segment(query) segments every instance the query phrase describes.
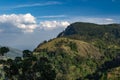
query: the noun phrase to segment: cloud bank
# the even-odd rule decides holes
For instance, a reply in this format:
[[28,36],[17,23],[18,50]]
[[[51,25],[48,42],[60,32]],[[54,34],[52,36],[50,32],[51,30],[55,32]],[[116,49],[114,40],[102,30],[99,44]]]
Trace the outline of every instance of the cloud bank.
[[33,32],[36,27],[37,27],[35,17],[28,13],[29,14],[23,14],[15,15],[17,14],[4,15],[0,15],[0,29],[4,31],[8,30],[6,31],[8,32],[10,32],[8,31],[13,32],[17,30],[19,33],[20,31],[23,32]]
[[47,30],[51,30],[57,28],[63,28],[67,27],[70,23],[66,21],[55,21],[57,20],[51,21],[42,21],[39,23],[38,21],[38,24],[36,18],[29,13],[26,14],[12,14],[8,15],[4,14],[5,15],[0,15],[0,32],[16,33],[24,32],[25,33],[30,33],[35,32],[33,31],[37,28]]
[[44,22],[40,22],[40,28],[47,30],[56,29],[54,28],[61,27],[65,28],[69,25],[71,24],[67,21],[42,21]]
[[[56,19],[50,20],[42,20],[43,18],[38,18],[41,19],[40,23],[39,21],[35,19],[39,19],[35,17],[29,13],[26,14],[8,14],[10,15],[3,14],[5,15],[0,15],[0,32],[13,33],[31,33],[35,31],[36,29],[51,30],[55,29],[60,28],[64,29],[65,28],[69,25],[71,24],[69,23],[78,22],[87,22],[101,24],[109,24],[114,23],[119,21],[120,20],[116,20],[113,18],[101,18],[97,17],[99,18],[95,17],[97,18],[93,17],[75,17],[69,18],[65,20],[54,20]],[[62,16],[56,16],[52,15],[54,16],[44,16],[44,18],[48,17],[50,18],[51,17],[64,17]]]

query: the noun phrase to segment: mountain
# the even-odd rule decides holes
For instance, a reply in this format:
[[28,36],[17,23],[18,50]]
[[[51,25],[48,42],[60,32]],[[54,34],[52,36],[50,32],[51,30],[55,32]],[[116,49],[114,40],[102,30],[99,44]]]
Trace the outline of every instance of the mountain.
[[103,45],[107,45],[112,46],[110,45],[119,46],[120,42],[120,24],[113,24],[101,25],[90,23],[77,22],[75,23],[74,23],[70,25],[62,32],[57,36],[60,37],[66,37],[74,39],[82,40],[88,42],[92,44],[96,44],[94,43],[99,42],[101,41]]
[[[9,48],[9,52],[4,55],[5,58],[9,58],[14,59],[16,57],[22,57],[22,51],[14,48],[8,47]],[[0,46],[0,47],[4,47],[2,46]]]
[[[93,80],[101,80],[118,79],[119,75],[116,76],[117,72],[119,73],[119,69],[120,63],[119,64],[120,58],[119,60],[120,52],[120,24],[114,24],[100,25],[92,23],[89,23],[77,22],[70,25],[54,39],[47,42],[42,43],[34,50],[34,54],[38,54],[43,56],[43,55],[48,57],[48,59],[50,59],[53,65],[54,66],[58,66],[60,67],[55,67],[55,70],[58,70],[56,79],[73,80],[82,80],[86,79]],[[65,69],[62,71],[61,73],[61,69]],[[112,73],[113,71],[113,75]]]
[[[104,80],[115,79],[115,80],[119,79],[119,75],[120,59],[117,55],[118,58],[111,59],[113,58],[113,57],[109,59],[105,54],[100,52],[100,49],[96,47],[89,43],[79,40],[72,39],[68,38],[56,38],[46,42],[48,41],[45,41],[42,43],[35,49],[33,54],[39,59],[41,57],[47,57],[49,61],[50,59],[51,64],[57,72],[56,77],[57,80],[61,79],[64,80],[77,80],[81,79],[83,80],[87,79],[92,80]],[[112,52],[114,56],[115,56],[115,53]],[[108,53],[107,53],[107,54],[111,55]]]
[[[98,48],[94,47],[93,45],[83,41],[77,40],[66,38],[56,38],[47,42],[41,43],[34,51],[34,55],[38,56],[36,57],[38,58],[42,56],[46,57],[51,61],[52,65],[53,67],[54,65],[56,72],[57,70],[57,75],[56,79],[67,80],[74,80],[78,78],[84,77],[95,72],[97,66],[99,66],[99,64],[102,64],[102,57],[103,59],[104,55],[100,53]],[[101,62],[99,62],[100,60]]]
[[120,42],[120,24],[112,24],[100,25],[92,23],[85,23],[81,22],[78,22],[74,23],[70,25],[62,32],[57,36],[58,38],[61,37],[66,37],[72,39],[81,40],[89,43],[90,44],[94,45],[95,47],[99,48],[100,52],[104,54],[107,58],[112,59],[110,58],[114,58],[118,55],[120,55],[120,44],[119,46]]
[[[94,74],[94,78],[89,76],[89,79],[93,79],[98,80],[98,78],[101,80],[119,80],[120,74],[119,75],[120,69],[119,71],[120,63],[120,44],[119,46],[120,42],[120,24],[112,24],[100,25],[92,23],[85,23],[81,22],[78,22],[74,23],[70,25],[62,32],[57,36],[58,38],[62,37],[66,37],[72,39],[81,40],[89,43],[90,44],[94,45],[96,47],[100,50],[101,54],[104,54],[104,62],[101,67],[103,68],[101,69],[98,68],[95,73],[92,74],[92,77]],[[99,75],[100,74],[98,73],[103,73],[101,77],[97,75]]]
[[32,54],[28,51],[26,51],[26,53],[22,59],[18,58],[14,60],[8,60],[5,64],[3,60],[1,64],[7,65],[2,67],[4,67],[4,72],[6,73],[5,77],[10,79],[17,80],[119,80],[120,78],[120,73],[119,75],[120,69],[120,24],[116,24],[100,25],[92,23],[89,23],[77,22],[70,25],[62,32],[55,38],[48,41],[45,41],[39,44],[34,50]]
[[92,23],[85,23],[81,22],[78,22],[74,23],[70,25],[62,32],[57,36],[60,37],[68,37],[78,39],[85,39],[92,40],[92,37],[94,39],[99,38],[99,39],[103,37],[103,38],[107,38],[111,37],[117,39],[120,37],[120,24],[114,24],[100,25]]
[[40,52],[44,51],[45,48],[48,52],[58,52],[60,50],[64,52],[65,53],[71,54],[72,55],[76,55],[74,54],[81,56],[81,57],[90,58],[88,57],[100,59],[101,56],[102,58],[102,55],[99,51],[99,49],[90,44],[83,41],[71,39],[65,38],[58,38],[54,39],[50,41],[47,41],[49,42],[42,44],[44,45],[39,45],[35,50],[35,52]]

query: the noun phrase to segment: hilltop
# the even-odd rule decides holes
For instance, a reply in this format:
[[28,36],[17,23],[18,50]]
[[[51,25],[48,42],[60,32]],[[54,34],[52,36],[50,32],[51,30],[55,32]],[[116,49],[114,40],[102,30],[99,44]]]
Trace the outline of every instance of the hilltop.
[[75,22],[77,23],[74,23],[70,25],[62,32],[57,36],[60,37],[68,37],[76,39],[81,39],[86,40],[84,39],[89,40],[93,40],[99,38],[97,39],[101,39],[105,38],[106,39],[111,38],[118,39],[120,36],[120,24],[110,24],[102,25],[91,23]]
[[112,59],[119,55],[120,55],[120,44],[119,46],[120,42],[120,24],[110,24],[102,25],[91,23],[75,22],[77,23],[74,23],[70,25],[62,32],[56,37],[60,38],[58,37],[64,37],[76,40],[79,40],[84,41],[88,43],[93,45],[99,49],[101,53],[103,53],[107,58]]

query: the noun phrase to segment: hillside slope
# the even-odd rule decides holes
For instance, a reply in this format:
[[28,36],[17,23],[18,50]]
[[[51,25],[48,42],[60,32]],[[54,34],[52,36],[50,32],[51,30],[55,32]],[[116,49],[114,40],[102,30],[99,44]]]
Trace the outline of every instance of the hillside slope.
[[57,36],[60,37],[65,37],[73,39],[81,40],[89,43],[97,47],[100,51],[102,53],[108,58],[111,59],[115,58],[115,57],[120,55],[120,44],[119,46],[120,42],[120,24],[113,24],[101,25],[90,23],[77,22],[75,23],[74,23],[69,26],[62,32]]
[[[119,72],[120,63],[119,60],[120,62],[119,56],[120,58],[120,24],[113,24],[101,25],[90,23],[77,22],[75,23],[74,23],[69,26],[62,32],[57,36],[60,37],[65,37],[73,39],[81,40],[89,43],[92,44],[98,48],[103,55],[104,53],[104,58],[105,58],[104,62],[101,67],[103,68],[99,70],[99,68],[95,71],[97,72],[90,76],[93,76],[94,74],[94,77],[89,77],[89,79],[95,79],[95,80],[99,78],[102,78],[99,80],[111,80],[109,79],[114,80],[112,79],[117,80],[119,80],[120,75],[118,74]],[[102,73],[102,75],[99,74]]]
[[118,39],[120,36],[120,24],[114,24],[100,25],[92,23],[85,23],[81,22],[77,22],[75,23],[74,23],[70,25],[62,32],[57,36],[60,37],[65,37],[63,36],[67,37],[67,36],[72,38],[79,39],[86,39],[90,40],[100,38],[98,39],[103,38],[109,39],[107,38],[111,37],[110,38]]
[[51,40],[47,42],[45,42],[41,44],[35,49],[33,54],[37,56],[35,57],[47,57],[51,62],[55,69],[57,73],[56,79],[59,80],[74,80],[78,79],[83,78],[89,74],[90,74],[94,73],[99,65],[103,63],[102,57],[103,59],[104,55],[99,52],[99,49],[90,44],[83,41],[71,39],[65,38],[57,38],[52,40]]
[[[56,39],[50,40],[52,41],[45,42],[39,45],[35,50],[34,54],[38,56],[45,56],[49,58],[54,66],[60,66],[54,68],[58,71],[57,74],[57,79],[61,79],[63,80],[63,78],[66,80],[73,80],[78,79],[82,80],[86,79],[95,80],[101,80],[118,79],[119,77],[120,76],[115,73],[120,71],[116,69],[120,68],[119,67],[120,63],[119,64],[120,48],[120,24],[115,24],[101,25],[90,23],[86,23],[78,22],[72,24],[65,29],[65,31],[61,32]],[[112,71],[114,71],[114,73],[112,76]],[[62,71],[61,73],[61,69],[63,69]]]
[[83,41],[70,39],[66,38],[55,38],[57,39],[53,39],[53,40],[43,44],[44,45],[39,45],[35,50],[35,52],[40,52],[45,49],[49,52],[56,52],[60,50],[64,52],[70,54],[74,54],[72,55],[76,54],[82,56],[80,57],[92,58],[96,58],[101,59],[99,58],[103,55],[99,52],[99,49],[90,44]]

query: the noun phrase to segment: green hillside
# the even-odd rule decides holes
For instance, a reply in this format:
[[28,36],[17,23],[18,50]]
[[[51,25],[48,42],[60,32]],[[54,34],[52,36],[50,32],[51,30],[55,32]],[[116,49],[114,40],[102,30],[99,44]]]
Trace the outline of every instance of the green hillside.
[[80,79],[82,79],[89,74],[90,74],[94,73],[96,69],[99,65],[103,63],[104,60],[102,60],[103,56],[104,55],[100,53],[98,48],[97,48],[90,44],[82,41],[72,39],[64,38],[57,38],[55,39],[54,39],[45,43],[40,45],[35,49],[34,54],[35,55],[38,57],[43,57],[43,56],[48,58],[51,62],[55,69],[57,73],[56,78],[58,80],[74,80],[82,78]]
[[[109,78],[107,78],[107,76],[109,73],[109,71],[114,73],[114,69],[115,67],[117,73],[117,69],[116,68],[120,66],[120,61],[119,63],[120,59],[119,60],[120,52],[120,24],[114,24],[100,25],[91,23],[87,23],[77,22],[75,23],[74,23],[69,26],[62,32],[57,36],[60,37],[65,37],[73,39],[81,40],[89,43],[97,47],[101,53],[102,54],[104,54],[104,58],[105,60],[104,64],[101,65],[104,65],[104,69],[103,67],[102,70],[98,68],[98,69],[95,74],[102,73],[100,72],[104,73],[106,78],[103,78],[104,80],[109,79],[108,80],[112,79],[110,80],[119,80],[120,78],[120,76],[117,74],[111,75],[111,77]],[[94,74],[94,78],[97,79],[98,79],[98,74],[96,78]],[[103,70],[105,71],[102,71]],[[119,73],[119,70],[118,71]]]
[[120,42],[120,24],[114,24],[100,25],[91,23],[87,23],[78,22],[74,23],[69,26],[62,32],[57,36],[60,37],[65,37],[75,39],[84,41],[94,45],[95,46],[99,48],[101,52],[107,54],[105,53],[109,53],[112,56],[113,53],[119,53],[120,51],[120,44],[119,46]]
[[78,22],[74,23],[70,25],[62,32],[57,36],[60,37],[68,37],[76,39],[88,40],[92,41],[90,40],[101,39],[107,39],[108,41],[113,40],[113,39],[118,40],[120,36],[120,24],[113,24],[101,25],[90,23],[89,23]]
[[101,59],[99,58],[103,56],[102,55],[99,51],[99,49],[90,44],[83,41],[71,39],[65,38],[57,38],[44,44],[39,46],[35,49],[35,52],[40,52],[45,49],[49,52],[58,52],[59,50],[69,54],[71,55],[75,55],[76,54],[82,57],[89,58],[94,58]]

